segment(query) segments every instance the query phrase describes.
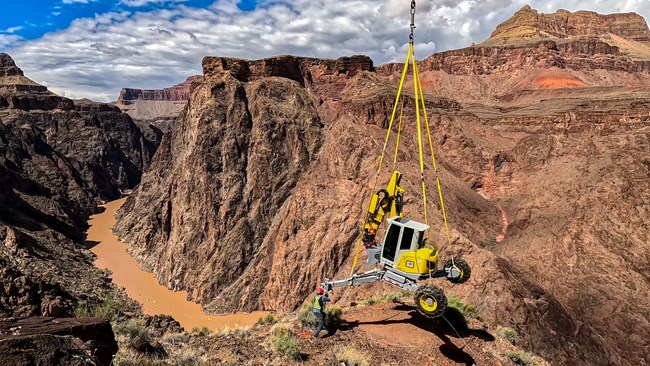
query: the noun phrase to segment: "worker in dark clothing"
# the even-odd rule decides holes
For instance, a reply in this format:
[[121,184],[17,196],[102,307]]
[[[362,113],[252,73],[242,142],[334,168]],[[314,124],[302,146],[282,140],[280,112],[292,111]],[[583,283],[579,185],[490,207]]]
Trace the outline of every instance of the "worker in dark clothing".
[[313,336],[317,338],[322,329],[324,325],[324,319],[325,313],[324,311],[325,303],[331,301],[331,300],[325,292],[323,288],[319,287],[315,296],[314,295],[313,307],[312,311],[318,320],[318,325]]

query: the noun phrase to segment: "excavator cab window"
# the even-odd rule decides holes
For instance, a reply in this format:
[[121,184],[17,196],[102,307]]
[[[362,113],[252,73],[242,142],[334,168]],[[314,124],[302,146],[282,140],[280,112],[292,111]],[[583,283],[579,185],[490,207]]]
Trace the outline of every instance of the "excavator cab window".
[[402,236],[400,247],[401,252],[402,251],[410,251],[411,249],[412,240],[413,240],[414,229],[406,227],[405,227],[403,231]]
[[423,248],[426,243],[425,240],[424,236],[424,232],[422,231],[418,231],[418,249],[419,249]]
[[397,225],[391,225],[386,236],[383,248],[382,257],[386,260],[390,261],[394,261],[396,252],[398,247],[398,242],[401,230],[401,226]]

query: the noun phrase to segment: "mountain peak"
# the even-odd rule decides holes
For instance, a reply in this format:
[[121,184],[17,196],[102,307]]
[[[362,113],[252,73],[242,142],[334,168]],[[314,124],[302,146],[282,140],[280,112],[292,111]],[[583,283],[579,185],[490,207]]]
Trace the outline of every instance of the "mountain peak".
[[16,66],[15,61],[11,57],[11,56],[5,53],[0,53],[0,77],[7,76],[23,76],[22,70]]
[[644,18],[636,13],[620,13],[604,15],[591,11],[582,11],[572,12],[562,9],[550,14],[541,13],[526,4],[510,18],[498,25],[484,45],[515,44],[525,41],[533,41],[544,39],[560,40],[575,38],[601,38],[614,36],[629,41],[640,42],[650,46],[650,32]]

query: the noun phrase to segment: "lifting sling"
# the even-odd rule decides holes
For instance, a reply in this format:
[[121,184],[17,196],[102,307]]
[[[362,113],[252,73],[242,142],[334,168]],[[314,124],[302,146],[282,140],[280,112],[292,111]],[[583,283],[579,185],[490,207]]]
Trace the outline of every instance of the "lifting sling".
[[409,68],[412,72],[418,145],[420,176],[422,191],[424,216],[425,224],[428,224],[427,199],[425,176],[425,169],[423,139],[423,123],[427,136],[431,159],[446,236],[448,245],[451,241],[441,185],[437,167],[425,101],[415,55],[414,46],[415,12],[416,6],[415,0],[412,0],[410,13],[411,17],[409,44],[399,85],[395,98],[389,123],[380,157],[376,175],[372,187],[376,187],[396,117],[398,105],[401,105],[398,122],[393,163],[393,174],[387,190],[381,190],[386,193],[381,200],[376,192],[371,199],[365,224],[363,228],[361,237],[358,241],[356,248],[350,276],[354,275],[362,245],[367,246],[373,244],[377,229],[387,209],[391,214],[401,215],[401,202],[393,202],[389,200],[401,201],[401,194],[404,190],[399,187],[399,181],[401,174],[396,170],[403,116],[404,101],[402,93]]

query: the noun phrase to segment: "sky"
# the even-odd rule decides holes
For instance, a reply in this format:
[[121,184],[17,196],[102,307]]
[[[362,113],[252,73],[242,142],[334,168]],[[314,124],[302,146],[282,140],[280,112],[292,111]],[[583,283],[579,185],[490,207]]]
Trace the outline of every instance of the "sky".
[[[376,64],[403,60],[408,42],[410,0],[102,0],[0,0],[0,51],[10,54],[27,77],[50,88],[55,93],[72,98],[87,98],[103,102],[114,101],[122,87],[143,88],[163,88],[179,83],[192,75],[201,74],[201,58],[208,55],[256,59],[282,54],[333,58],[358,54],[369,55]],[[551,13],[559,9],[596,11],[601,13],[636,12],[650,20],[650,0],[417,0],[415,37],[416,55],[421,59],[435,52],[465,47],[486,40],[495,27],[527,3],[540,12]]]

